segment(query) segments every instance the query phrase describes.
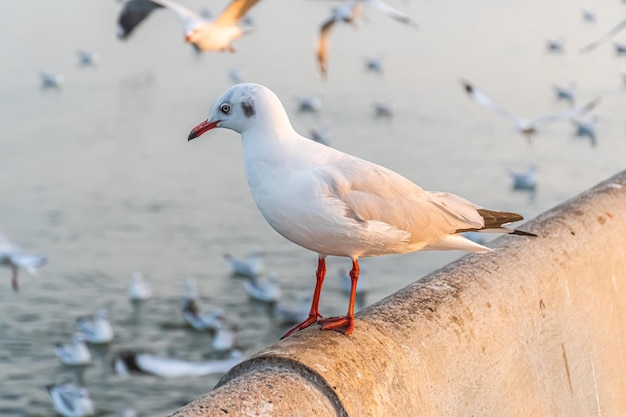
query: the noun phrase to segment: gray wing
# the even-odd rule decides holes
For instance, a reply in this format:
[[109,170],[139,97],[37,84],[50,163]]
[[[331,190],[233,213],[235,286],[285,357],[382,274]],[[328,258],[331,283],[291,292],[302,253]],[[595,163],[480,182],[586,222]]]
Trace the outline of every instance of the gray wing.
[[585,114],[592,110],[601,102],[601,98],[598,98],[584,105],[577,108],[570,109],[566,111],[558,113],[552,114],[538,118],[531,122],[536,125],[549,123],[564,120],[576,118]]
[[455,233],[458,229],[483,228],[484,222],[475,205],[460,197],[450,193],[428,192],[402,176],[384,167],[359,159],[351,159],[343,163],[320,167],[321,173],[329,184],[329,197],[339,199],[346,207],[346,216],[360,222],[367,221],[382,222],[409,233],[412,241],[431,240],[446,234]]
[[159,8],[163,8],[164,6],[150,0],[129,0],[125,2],[118,18],[118,37],[122,39],[127,39],[128,37],[141,22],[145,19],[155,10]]
[[374,6],[382,12],[398,22],[412,26],[417,27],[417,23],[408,15],[396,9],[385,2],[381,0],[365,0]]
[[511,119],[515,124],[519,123],[520,118],[502,106],[486,95],[480,90],[476,89],[474,85],[465,80],[460,80],[463,86],[465,91],[470,97],[473,100],[479,104],[493,111],[501,114]]
[[580,52],[585,53],[589,52],[595,49],[603,43],[611,38],[626,27],[626,19],[624,19],[608,31],[598,39],[587,45],[581,48]]
[[183,24],[186,29],[191,27],[197,22],[205,21],[197,14],[183,6],[171,0],[126,0],[118,21],[118,36],[123,39],[126,39],[134,29],[154,11],[159,8],[166,8],[174,12]]

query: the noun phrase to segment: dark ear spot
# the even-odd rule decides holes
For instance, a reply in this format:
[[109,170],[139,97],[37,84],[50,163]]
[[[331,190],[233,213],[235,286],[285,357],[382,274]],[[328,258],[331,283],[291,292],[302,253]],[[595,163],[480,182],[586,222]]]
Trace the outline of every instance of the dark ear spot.
[[254,101],[250,101],[248,102],[242,102],[241,105],[242,108],[245,116],[249,118],[255,115],[255,112]]

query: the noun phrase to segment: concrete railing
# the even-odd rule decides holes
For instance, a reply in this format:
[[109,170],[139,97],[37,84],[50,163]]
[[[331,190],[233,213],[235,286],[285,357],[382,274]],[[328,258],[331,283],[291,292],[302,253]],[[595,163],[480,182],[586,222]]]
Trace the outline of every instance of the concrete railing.
[[626,416],[626,171],[527,223],[524,228],[540,235],[536,238],[504,236],[492,243],[497,252],[466,256],[358,313],[355,333],[346,336],[314,326],[269,347],[232,369],[221,379],[215,389],[172,415],[189,417],[228,416],[550,416]]

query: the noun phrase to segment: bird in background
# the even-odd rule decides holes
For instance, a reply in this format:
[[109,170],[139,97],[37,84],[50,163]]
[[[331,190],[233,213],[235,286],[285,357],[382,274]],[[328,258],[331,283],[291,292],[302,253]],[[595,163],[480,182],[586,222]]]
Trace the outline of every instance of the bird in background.
[[61,415],[65,417],[83,417],[95,415],[95,406],[91,394],[87,388],[77,386],[73,384],[51,384],[46,387],[52,402],[54,410]]
[[326,256],[342,256],[352,259],[350,299],[346,316],[319,320],[323,329],[331,329],[347,335],[354,331],[354,305],[360,269],[358,258],[392,254],[400,254],[423,250],[462,250],[487,253],[491,249],[464,238],[461,232],[485,230],[529,236],[533,233],[504,228],[505,224],[523,219],[516,213],[487,210],[451,193],[426,191],[404,177],[384,167],[320,144],[300,135],[294,130],[279,97],[263,85],[247,83],[231,87],[217,99],[207,119],[193,128],[188,137],[190,141],[215,128],[226,128],[241,134],[245,171],[252,196],[265,219],[283,237],[318,254],[315,290],[308,318],[286,333],[286,337],[317,322],[321,315],[318,308],[322,286],[326,273]]
[[567,102],[570,106],[574,106],[576,99],[576,84],[572,81],[567,86],[553,85],[554,92],[557,100],[563,101]]
[[89,67],[96,66],[100,59],[99,55],[94,52],[85,50],[77,50],[78,62],[79,67]]
[[18,291],[19,287],[18,277],[20,269],[25,269],[31,274],[35,274],[38,268],[46,264],[47,260],[44,256],[25,251],[20,247],[9,241],[7,237],[0,233],[0,265],[9,267],[11,270],[11,284],[14,291]]
[[62,74],[47,72],[40,72],[39,76],[41,84],[41,88],[44,90],[49,89],[59,89],[63,84],[64,78]]
[[600,102],[602,98],[597,98],[580,107],[574,108],[561,112],[539,117],[532,119],[521,118],[496,102],[473,85],[467,81],[461,80],[464,90],[473,101],[497,113],[505,116],[513,122],[517,131],[519,132],[531,143],[533,138],[539,131],[542,126],[548,124],[556,122],[575,118],[583,115],[594,109]]
[[316,48],[316,55],[319,71],[323,78],[326,78],[328,70],[328,53],[330,33],[337,23],[347,23],[356,28],[356,22],[363,14],[365,7],[372,6],[398,22],[417,28],[417,23],[408,15],[398,10],[381,0],[349,0],[332,9],[330,16],[321,22],[319,32]]
[[534,164],[530,164],[525,172],[520,173],[509,170],[509,175],[512,180],[512,188],[515,190],[521,190],[534,191],[536,187],[537,183],[537,179],[536,175],[537,171],[537,166]]
[[64,365],[76,366],[81,365],[89,365],[92,361],[92,356],[86,345],[83,335],[79,332],[75,332],[72,338],[72,342],[67,344],[57,343],[54,349],[55,354]]
[[597,143],[597,132],[598,118],[595,114],[587,120],[573,120],[575,128],[575,135],[578,137],[585,137],[589,139],[592,146],[596,147]]
[[156,9],[165,8],[173,12],[181,21],[186,42],[192,45],[197,52],[217,51],[226,51],[235,52],[231,42],[254,29],[249,26],[239,26],[238,23],[245,15],[259,0],[233,0],[219,16],[213,20],[206,19],[183,6],[171,0],[125,0],[118,19],[118,37],[123,40],[127,39],[137,26],[149,16]]
[[113,340],[114,332],[109,319],[108,308],[99,308],[94,316],[89,316],[79,317],[76,322],[76,328],[86,341],[93,344],[104,344],[109,343]]
[[264,269],[264,264],[263,253],[257,250],[256,250],[249,253],[245,259],[236,258],[229,253],[224,253],[223,256],[227,263],[230,265],[233,275],[251,278],[254,278],[261,275]]
[[131,280],[128,287],[127,294],[128,298],[131,303],[136,303],[147,300],[152,297],[152,284],[147,280],[143,276],[140,272],[136,271],[132,273]]

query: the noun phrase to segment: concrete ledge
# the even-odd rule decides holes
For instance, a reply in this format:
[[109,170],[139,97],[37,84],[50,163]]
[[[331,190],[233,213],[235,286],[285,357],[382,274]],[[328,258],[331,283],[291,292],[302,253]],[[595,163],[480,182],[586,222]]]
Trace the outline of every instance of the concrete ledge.
[[223,416],[535,416],[624,415],[626,409],[626,229],[626,171],[527,223],[523,229],[539,234],[538,238],[504,236],[490,245],[498,250],[490,254],[469,255],[435,272],[357,314],[356,331],[348,337],[331,331],[320,332],[316,325],[266,349],[227,372],[212,392],[175,412],[174,416],[198,417]]

